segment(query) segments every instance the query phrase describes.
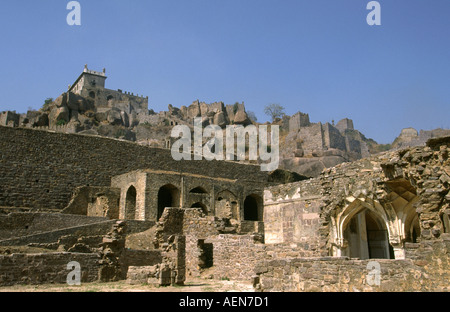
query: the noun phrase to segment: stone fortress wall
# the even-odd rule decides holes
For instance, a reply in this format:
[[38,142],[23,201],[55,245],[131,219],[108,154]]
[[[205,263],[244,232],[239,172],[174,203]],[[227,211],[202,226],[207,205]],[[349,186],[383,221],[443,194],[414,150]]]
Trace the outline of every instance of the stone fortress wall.
[[139,169],[149,169],[164,170],[182,173],[188,173],[239,180],[244,184],[248,181],[259,184],[263,187],[268,178],[267,173],[261,171],[259,166],[253,165],[244,165],[232,162],[202,161],[173,161],[169,150],[141,146],[130,142],[100,137],[96,137],[73,134],[55,133],[44,131],[22,128],[13,128],[0,126],[0,130],[2,158],[0,164],[1,179],[0,190],[0,206],[13,207],[21,207],[39,209],[57,209],[61,210],[67,206],[76,187],[91,186],[111,186],[111,178]]
[[[174,161],[168,149],[153,148],[126,141],[90,135],[74,134],[92,118],[105,125],[131,126],[144,120],[148,129],[163,122],[170,126],[191,122],[196,117],[201,117],[203,125],[250,124],[243,104],[227,105],[221,102],[209,104],[198,101],[180,109],[169,106],[169,112],[148,114],[148,99],[119,91],[105,89],[106,72],[96,72],[86,68],[69,91],[57,99],[48,113],[29,114],[28,125],[38,129],[17,128],[24,121],[23,116],[10,112],[0,114],[0,173],[0,285],[56,283],[64,283],[68,260],[78,260],[83,267],[83,282],[127,280],[131,283],[146,283],[158,285],[182,284],[191,277],[213,277],[219,279],[252,280],[257,291],[374,291],[449,290],[450,194],[449,136],[428,140],[426,146],[403,148],[421,139],[416,130],[403,130],[396,150],[376,155],[369,155],[367,139],[353,127],[353,121],[344,119],[335,124],[311,123],[307,114],[299,113],[281,120],[282,129],[287,131],[283,155],[295,168],[307,164],[313,172],[322,172],[314,178],[290,183],[260,170],[260,166],[232,162]],[[371,259],[381,265],[381,284],[376,286],[368,282]],[[15,253],[26,248],[38,248],[40,253]],[[447,133],[438,131],[424,134],[434,137]],[[314,167],[318,162],[328,169]],[[69,124],[55,123],[65,119]]]
[[[2,163],[1,206],[62,209],[73,199],[68,216],[29,214],[11,214],[0,220],[8,223],[12,231],[4,231],[0,247],[32,246],[54,250],[47,254],[5,255],[0,257],[1,267],[17,264],[24,269],[19,271],[0,271],[0,284],[62,282],[67,272],[61,265],[73,254],[82,253],[77,259],[85,266],[84,281],[126,279],[131,283],[146,282],[161,285],[183,282],[191,277],[212,276],[219,279],[252,280],[258,291],[352,291],[367,290],[371,291],[448,290],[449,194],[449,138],[430,140],[428,146],[390,152],[327,169],[317,178],[299,182],[268,186],[268,173],[261,172],[259,166],[222,162],[173,162],[167,150],[154,149],[119,140],[18,128],[0,127],[2,138]],[[147,242],[142,250],[117,249],[113,257],[102,248],[117,241],[124,243],[127,239],[107,232],[116,222],[110,218],[125,219],[128,224],[130,239],[135,235]],[[169,185],[180,190],[177,196],[171,195],[179,207],[173,208],[165,204],[158,223],[153,222],[156,202],[152,204],[137,196],[160,197],[155,191]],[[376,287],[367,283],[367,267],[372,258],[381,264],[381,285]],[[249,197],[262,212],[262,219],[256,220],[241,210]],[[37,261],[56,265],[52,268],[44,265],[37,271],[26,266]],[[101,215],[102,207],[113,207],[110,217]],[[264,192],[262,204],[255,196]],[[126,213],[131,205],[134,213]],[[8,232],[15,233],[15,238],[8,236]],[[67,228],[67,222],[77,226]],[[135,187],[134,197],[129,195]],[[144,207],[154,207],[153,212]],[[144,209],[138,208],[142,201]]]

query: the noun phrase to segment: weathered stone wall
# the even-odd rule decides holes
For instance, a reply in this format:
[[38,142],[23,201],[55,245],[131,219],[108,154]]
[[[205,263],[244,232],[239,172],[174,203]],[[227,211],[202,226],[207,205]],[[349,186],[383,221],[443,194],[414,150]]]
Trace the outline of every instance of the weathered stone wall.
[[[326,292],[335,291],[339,292],[346,291],[352,292],[363,291],[378,292],[376,291],[387,292],[423,291],[431,292],[436,291],[450,291],[448,280],[450,276],[448,251],[450,246],[450,241],[447,237],[445,240],[416,244],[407,250],[412,259],[402,260],[384,260],[380,259],[368,260],[357,260],[341,257],[303,258],[285,259],[281,258],[277,259],[262,261],[256,266],[255,272],[258,276],[257,283],[257,290],[262,291],[306,292],[319,291]],[[377,285],[374,274],[376,267],[370,262],[375,261],[379,264],[380,272],[380,283]]]
[[214,161],[176,161],[172,159],[170,151],[142,146],[133,143],[106,138],[58,133],[19,128],[0,127],[0,149],[2,153],[0,164],[1,179],[0,188],[0,206],[24,207],[50,209],[63,209],[69,202],[74,188],[82,186],[110,186],[111,177],[123,174],[138,169],[153,169],[202,174],[211,176],[263,183],[267,181],[267,173],[261,171],[259,166],[253,165],[246,165],[224,161],[220,162]]
[[[257,195],[258,198],[262,198],[264,183],[245,181],[237,184],[237,180],[198,175],[200,174],[181,173],[173,171],[151,170],[138,170],[120,176],[112,177],[111,187],[120,189],[120,219],[156,220],[160,217],[159,213],[161,208],[159,202],[160,196],[159,191],[163,188],[170,188],[171,203],[167,206],[174,207],[184,207],[188,208],[195,207],[202,207],[205,214],[209,216],[215,216],[225,218],[232,218],[238,220],[244,220],[244,207],[245,198],[250,195]],[[136,212],[130,215],[127,211],[127,194],[131,187],[135,188],[137,192],[135,203],[135,208]],[[262,200],[259,207],[262,211]]]
[[324,140],[322,127],[322,123],[312,123],[310,127],[305,127],[301,128],[298,132],[298,138],[300,138],[302,143],[301,146],[305,152],[305,154],[310,154],[312,151],[322,149],[324,146]]
[[310,126],[310,121],[309,116],[310,115],[299,112],[290,117],[289,122],[289,131],[294,131],[298,130],[303,127],[306,127]]
[[186,277],[199,277],[205,272],[217,279],[224,278],[244,280],[249,280],[253,274],[253,269],[257,261],[264,257],[265,247],[259,234],[239,234],[239,223],[230,223],[230,220],[204,215],[200,209],[184,209],[168,208],[164,213],[159,224],[159,230],[156,236],[160,249],[165,241],[169,241],[181,233],[185,238],[185,254],[171,257],[185,260],[185,267]]
[[186,237],[186,270],[187,276],[194,277],[200,276],[202,268],[199,267],[199,259],[201,251],[199,248],[199,240],[205,240],[211,237],[219,234],[217,218],[213,217],[205,217],[200,209],[185,209],[183,216],[183,232]]
[[257,236],[251,235],[240,235],[222,234],[205,241],[213,245],[213,253],[214,279],[246,280],[249,281],[254,274],[254,269],[257,263],[260,259],[265,257],[265,245],[257,240]]
[[83,216],[58,214],[42,213],[12,213],[5,216],[0,216],[0,240],[36,234],[55,230],[91,224],[98,223],[107,220],[103,218],[91,218]]
[[353,120],[346,118],[344,118],[337,123],[335,127],[336,128],[341,132],[345,132],[347,130],[354,130]]
[[20,115],[14,112],[8,111],[4,112],[1,112],[0,115],[0,125],[3,126],[9,126],[16,127],[19,125]]
[[81,215],[96,217],[105,217],[111,219],[119,219],[119,210],[120,190],[109,187],[97,187],[89,186],[91,187],[84,186],[86,187],[79,187],[74,190],[72,197],[67,207],[63,211],[64,214]]
[[294,244],[301,250],[311,252],[315,256],[320,256],[326,253],[325,243],[321,238],[319,232],[322,222],[320,215],[321,209],[323,202],[320,191],[320,181],[316,178],[311,180],[282,185],[266,188],[264,197],[265,207],[264,217],[265,223],[265,244]]
[[[405,259],[405,243],[423,239],[432,240],[449,231],[450,198],[449,193],[450,178],[449,155],[449,138],[429,140],[428,146],[383,153],[350,163],[341,164],[323,171],[320,177],[306,181],[265,188],[265,217],[266,243],[297,243],[302,241],[301,237],[318,251],[318,255],[348,256],[350,251],[346,231],[352,217],[365,210],[373,212],[383,225],[378,229],[387,233],[391,250],[388,258]],[[304,220],[312,217],[310,225]]]
[[[10,235],[15,235],[0,241],[0,246],[25,246],[31,244],[52,244],[57,242],[63,238],[69,236],[81,238],[81,237],[102,236],[108,232],[115,221],[113,220],[106,220],[102,218],[91,218],[86,217],[86,220],[91,220],[84,223],[76,224],[72,226],[60,226],[58,229],[58,223],[53,224],[51,221],[56,219],[49,216],[42,224],[47,226],[45,228],[41,228],[28,233],[21,230],[27,223],[22,223],[23,219],[27,222],[28,218],[15,219],[13,224],[15,228],[9,227],[5,227],[5,236],[11,231]],[[128,231],[131,234],[145,231],[154,225],[154,222],[150,221],[141,221],[129,220],[127,225]],[[70,216],[66,219],[70,220],[70,217],[75,217],[74,220],[79,216]],[[39,221],[44,219],[40,218]]]
[[335,148],[341,150],[346,151],[345,137],[342,136],[338,129],[337,129],[327,122],[322,128],[323,128],[325,146],[329,148]]
[[67,269],[67,265],[74,260],[79,263],[81,267],[81,282],[86,283],[98,281],[99,275],[99,254],[65,253],[49,253],[47,254],[24,254],[0,255],[0,286],[9,286],[19,284],[28,284],[32,285],[49,284],[65,284],[68,275],[73,269]]

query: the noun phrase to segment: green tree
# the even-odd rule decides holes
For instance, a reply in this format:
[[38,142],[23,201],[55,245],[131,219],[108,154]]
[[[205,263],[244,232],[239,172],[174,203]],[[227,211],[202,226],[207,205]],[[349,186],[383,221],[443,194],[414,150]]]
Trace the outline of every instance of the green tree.
[[46,110],[51,103],[53,103],[54,99],[52,98],[47,98],[44,102],[43,106],[42,106],[41,110]]
[[273,103],[266,106],[265,105],[264,113],[269,116],[272,120],[272,122],[274,122],[276,118],[283,118],[281,117],[285,116],[285,111],[284,113],[285,108],[279,104]]

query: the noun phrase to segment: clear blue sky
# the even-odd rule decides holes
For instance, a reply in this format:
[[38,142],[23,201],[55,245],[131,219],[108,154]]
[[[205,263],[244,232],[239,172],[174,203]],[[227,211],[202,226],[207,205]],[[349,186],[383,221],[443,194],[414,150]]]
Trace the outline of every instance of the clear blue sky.
[[354,120],[355,128],[380,143],[389,143],[406,127],[428,130],[439,127],[450,128],[450,0],[380,0],[382,25],[370,27],[366,22],[368,0],[152,0],[81,0],[81,26],[69,26],[66,22],[68,0],[3,1],[0,5],[1,65],[0,83],[2,90],[0,109],[24,112],[30,107],[39,109],[47,97],[57,98],[78,77],[86,63],[92,69],[101,71],[105,67],[108,75],[107,88],[124,90],[149,96],[149,106],[156,111],[167,110],[168,103],[178,107],[190,105],[196,99],[207,102],[223,101],[227,104],[244,101],[248,110],[255,112],[260,122],[268,120],[262,110],[268,103],[278,103],[284,106],[288,115],[301,111],[309,114],[312,122],[329,122],[347,117]]

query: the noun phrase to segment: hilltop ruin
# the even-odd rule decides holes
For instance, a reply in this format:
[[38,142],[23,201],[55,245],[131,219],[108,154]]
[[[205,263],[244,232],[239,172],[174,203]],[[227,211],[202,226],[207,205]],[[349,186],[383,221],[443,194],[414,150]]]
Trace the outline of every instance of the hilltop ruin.
[[[206,124],[246,123],[243,105],[224,106],[222,102],[212,105],[196,102],[190,106],[155,114],[148,112],[148,98],[104,89],[105,72],[92,72],[86,68],[78,80],[60,97],[32,120],[30,115],[15,117],[9,113],[2,114],[8,126],[0,125],[0,173],[0,285],[65,283],[69,272],[66,265],[75,261],[81,265],[81,283],[126,280],[129,284],[182,285],[192,277],[252,281],[255,291],[449,291],[450,205],[450,136],[427,139],[426,145],[407,147],[375,154],[370,153],[370,142],[354,129],[351,119],[344,119],[336,125],[310,122],[306,114],[301,113],[278,121],[286,131],[284,158],[319,159],[338,156],[345,158],[345,162],[330,165],[314,177],[306,177],[294,172],[279,169],[272,172],[262,172],[259,165],[232,161],[174,160],[167,148],[92,134],[98,130],[64,131],[97,122],[110,127],[125,127],[125,120],[138,127],[165,117],[173,126],[202,115]],[[374,262],[379,266],[380,284],[369,283],[368,275]],[[55,132],[49,129],[60,120],[68,121]],[[48,126],[32,126],[44,120],[48,117]],[[406,131],[402,137],[416,137],[414,132]]]

